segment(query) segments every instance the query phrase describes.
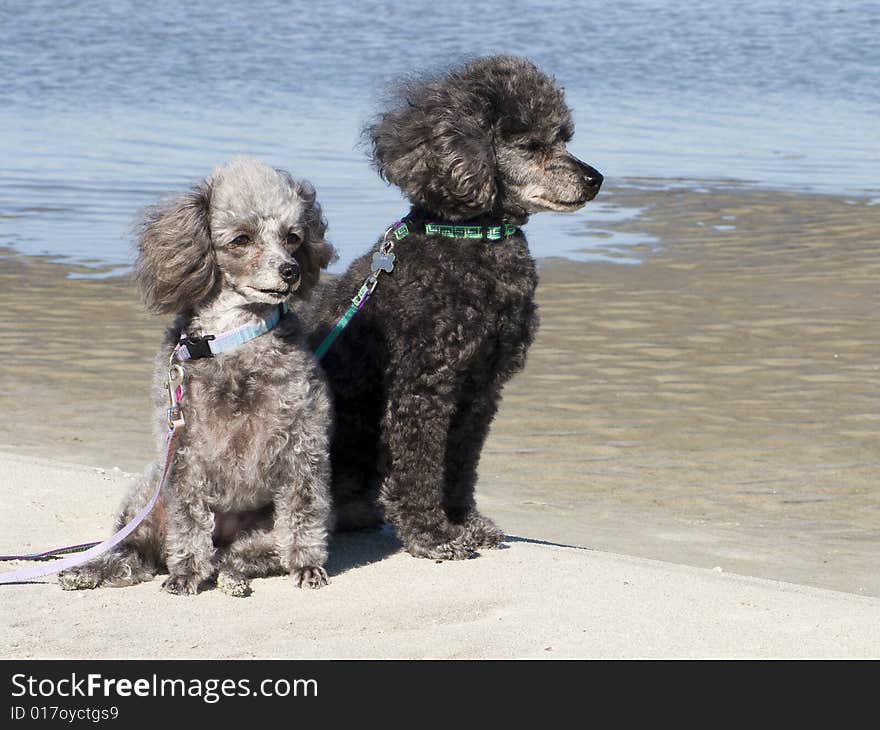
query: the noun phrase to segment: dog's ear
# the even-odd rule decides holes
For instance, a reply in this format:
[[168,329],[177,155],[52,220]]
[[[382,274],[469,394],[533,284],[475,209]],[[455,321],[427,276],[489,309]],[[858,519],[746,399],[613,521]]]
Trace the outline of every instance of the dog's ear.
[[408,100],[396,110],[385,114],[364,132],[371,142],[373,163],[383,179],[399,187],[410,200],[437,214],[459,219],[471,218],[489,211],[493,206],[497,194],[496,165],[490,127],[480,115],[468,116],[444,100],[424,98],[414,101]]
[[296,185],[296,192],[306,206],[303,221],[305,234],[304,239],[294,255],[300,267],[301,280],[295,296],[306,299],[319,280],[321,270],[325,269],[338,258],[335,249],[324,237],[328,225],[323,217],[321,206],[317,201],[314,187],[308,181],[298,181]]
[[139,227],[137,239],[138,255],[135,267],[135,277],[148,307],[158,313],[173,313],[189,310],[208,299],[217,289],[221,277],[210,236],[209,215],[211,190],[210,183],[202,182],[190,191],[166,202],[147,209]]

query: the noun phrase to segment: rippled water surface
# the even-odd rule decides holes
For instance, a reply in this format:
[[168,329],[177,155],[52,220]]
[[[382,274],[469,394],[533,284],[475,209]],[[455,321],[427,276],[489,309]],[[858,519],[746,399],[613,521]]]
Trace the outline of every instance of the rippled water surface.
[[[508,1],[324,4],[276,1],[184,3],[167,0],[103,3],[1,0],[0,5],[0,246],[69,260],[124,265],[131,261],[130,226],[138,210],[159,196],[184,187],[233,154],[251,154],[315,182],[344,266],[407,208],[398,193],[378,180],[357,144],[362,123],[375,111],[383,88],[397,74],[449,63],[465,55],[506,52],[531,56],[564,84],[578,126],[571,150],[606,173],[609,186],[639,177],[746,181],[777,188],[876,195],[880,148],[880,4],[875,2],[663,1],[602,2]],[[608,247],[601,221],[615,215],[609,193],[575,215],[539,215],[529,226],[535,255],[585,256],[592,247]]]

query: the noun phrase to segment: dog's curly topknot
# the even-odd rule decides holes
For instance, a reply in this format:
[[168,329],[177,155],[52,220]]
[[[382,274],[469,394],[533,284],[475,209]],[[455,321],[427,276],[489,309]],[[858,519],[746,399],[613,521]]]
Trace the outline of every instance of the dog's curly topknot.
[[466,220],[491,211],[499,194],[493,140],[496,134],[509,135],[528,130],[536,119],[547,118],[570,123],[570,114],[561,89],[552,78],[526,59],[510,56],[495,56],[475,59],[456,69],[427,77],[411,77],[402,82],[393,95],[388,109],[363,131],[371,146],[373,163],[383,179],[399,187],[413,203],[450,220]]

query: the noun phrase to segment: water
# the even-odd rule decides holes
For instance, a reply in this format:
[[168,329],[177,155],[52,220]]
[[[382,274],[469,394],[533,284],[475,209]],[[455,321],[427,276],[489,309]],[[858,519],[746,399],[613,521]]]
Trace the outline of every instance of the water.
[[[771,187],[833,193],[877,195],[880,152],[880,2],[772,1],[768,0],[583,2],[489,0],[484,2],[329,3],[219,0],[199,5],[174,1],[92,3],[51,0],[0,0],[0,246],[63,260],[125,267],[131,260],[131,224],[138,210],[163,194],[182,189],[233,154],[250,154],[313,181],[318,190],[343,267],[407,208],[397,191],[378,180],[357,144],[362,123],[376,111],[383,87],[398,73],[450,63],[461,56],[505,52],[530,56],[564,85],[578,127],[571,151],[606,173],[610,186],[637,178],[750,182]],[[597,204],[570,215],[543,214],[528,224],[534,254],[582,257],[610,247],[600,225],[613,213]]]

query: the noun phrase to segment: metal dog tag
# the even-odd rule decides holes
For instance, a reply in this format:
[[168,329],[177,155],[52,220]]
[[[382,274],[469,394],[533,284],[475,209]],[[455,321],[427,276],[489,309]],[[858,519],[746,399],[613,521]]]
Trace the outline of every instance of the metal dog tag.
[[395,258],[396,258],[395,254],[390,252],[385,253],[379,252],[374,252],[372,259],[371,272],[375,273],[380,270],[382,270],[389,273],[393,271]]

